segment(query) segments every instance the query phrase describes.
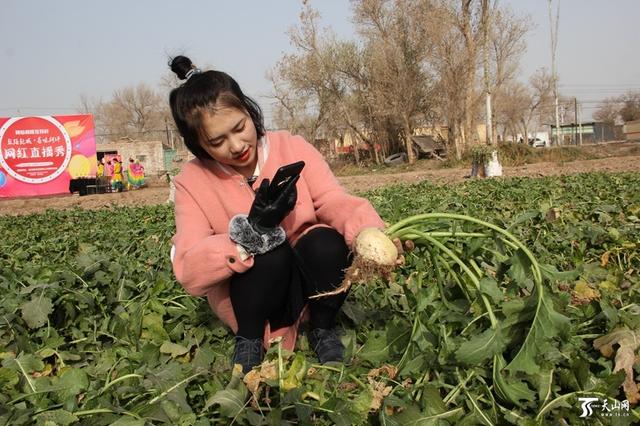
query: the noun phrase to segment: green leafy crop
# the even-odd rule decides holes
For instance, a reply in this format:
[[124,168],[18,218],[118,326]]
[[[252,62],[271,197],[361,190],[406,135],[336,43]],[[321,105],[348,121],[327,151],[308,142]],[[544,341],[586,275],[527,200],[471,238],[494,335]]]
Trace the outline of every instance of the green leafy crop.
[[[389,223],[401,223],[389,231],[417,243],[390,281],[378,280],[352,288],[339,320],[349,361],[343,365],[318,365],[304,335],[299,338],[296,353],[288,353],[275,343],[262,366],[244,378],[231,370],[232,335],[211,312],[205,299],[189,297],[172,276],[169,254],[174,227],[172,206],[51,212],[0,219],[0,425],[45,424],[137,425],[154,424],[204,425],[213,424],[382,424],[387,425],[550,424],[635,424],[640,418],[634,402],[625,416],[604,417],[598,409],[589,419],[581,418],[579,396],[631,402],[639,366],[635,361],[640,324],[640,173],[592,174],[536,179],[517,178],[474,181],[454,186],[413,185],[385,188],[364,194]],[[400,222],[415,215],[427,215],[412,223]]]

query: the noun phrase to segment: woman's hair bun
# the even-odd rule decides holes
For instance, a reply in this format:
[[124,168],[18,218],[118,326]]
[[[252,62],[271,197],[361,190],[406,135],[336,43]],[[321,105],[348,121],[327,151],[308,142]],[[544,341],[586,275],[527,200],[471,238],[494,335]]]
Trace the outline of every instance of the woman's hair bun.
[[187,74],[190,70],[194,68],[192,61],[188,57],[184,56],[176,56],[171,60],[169,65],[171,69],[177,76],[180,80],[184,80],[187,78]]

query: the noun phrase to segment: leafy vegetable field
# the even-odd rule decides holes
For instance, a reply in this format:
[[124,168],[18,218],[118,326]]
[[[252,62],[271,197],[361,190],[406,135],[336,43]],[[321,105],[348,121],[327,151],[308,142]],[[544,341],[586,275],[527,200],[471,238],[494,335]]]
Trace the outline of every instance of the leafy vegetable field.
[[[444,187],[425,184],[387,188],[365,194],[389,224],[419,214],[438,212],[449,213],[403,228],[402,238],[414,241],[416,248],[405,253],[406,263],[390,279],[353,286],[340,318],[349,361],[346,365],[318,365],[303,335],[295,353],[286,353],[276,342],[262,366],[244,378],[231,372],[232,335],[211,313],[205,300],[187,296],[173,278],[168,255],[174,228],[171,206],[130,209],[51,211],[38,215],[0,218],[0,425],[43,424],[145,425],[269,424],[498,425],[636,424],[640,421],[637,356],[640,340],[640,174],[593,174],[554,178],[485,180]],[[492,229],[456,215],[468,215],[497,226]],[[586,412],[578,398],[593,398]]]

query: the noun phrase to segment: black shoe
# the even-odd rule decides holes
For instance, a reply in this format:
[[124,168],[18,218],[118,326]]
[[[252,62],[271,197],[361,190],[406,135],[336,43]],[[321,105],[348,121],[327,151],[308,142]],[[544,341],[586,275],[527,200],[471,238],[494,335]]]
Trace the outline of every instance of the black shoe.
[[249,339],[239,336],[235,336],[235,347],[232,362],[234,364],[241,364],[244,375],[248,372],[255,366],[261,364],[263,357],[263,344],[262,339]]
[[314,350],[321,364],[324,364],[328,362],[343,362],[344,354],[344,347],[338,337],[334,329],[329,329],[315,328],[309,332],[308,337],[311,348]]

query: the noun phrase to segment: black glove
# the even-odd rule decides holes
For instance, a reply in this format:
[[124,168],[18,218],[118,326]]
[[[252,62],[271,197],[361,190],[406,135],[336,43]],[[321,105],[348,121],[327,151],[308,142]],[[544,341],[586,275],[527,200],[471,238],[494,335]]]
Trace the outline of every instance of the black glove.
[[297,199],[297,194],[296,183],[300,176],[297,176],[286,183],[282,189],[278,189],[270,188],[269,179],[264,179],[261,183],[249,213],[248,220],[252,227],[259,233],[266,233],[279,225],[295,206]]
[[256,193],[256,197],[252,205],[249,215],[237,215],[232,218],[229,225],[229,231],[230,239],[240,245],[249,253],[253,255],[266,253],[281,245],[286,239],[286,234],[284,230],[279,224],[292,210],[297,200],[297,191],[295,185],[299,176],[286,184],[284,188],[275,190],[269,187],[269,179],[264,179]]

